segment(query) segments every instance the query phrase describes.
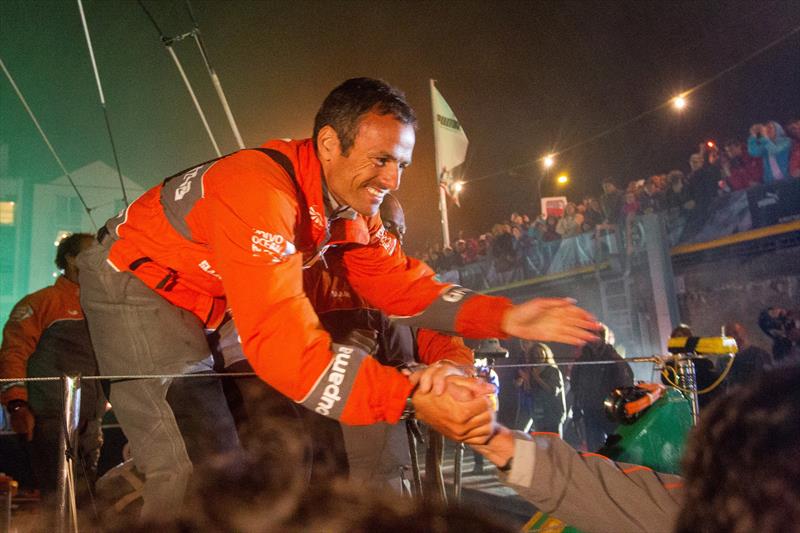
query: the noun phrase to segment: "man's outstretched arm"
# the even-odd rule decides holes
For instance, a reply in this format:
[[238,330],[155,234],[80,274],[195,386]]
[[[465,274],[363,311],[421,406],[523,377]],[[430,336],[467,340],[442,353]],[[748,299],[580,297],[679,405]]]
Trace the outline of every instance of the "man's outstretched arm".
[[488,444],[472,447],[501,469],[500,479],[541,510],[585,532],[645,531],[649,532],[672,531],[678,513],[683,484],[680,477],[656,472],[644,466],[617,463],[597,454],[582,454],[572,448],[555,434],[543,433],[528,435],[500,426]]

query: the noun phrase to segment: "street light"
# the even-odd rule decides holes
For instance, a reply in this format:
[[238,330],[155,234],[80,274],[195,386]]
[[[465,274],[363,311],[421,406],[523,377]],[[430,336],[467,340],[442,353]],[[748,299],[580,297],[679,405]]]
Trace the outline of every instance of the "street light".
[[565,174],[561,174],[556,178],[556,182],[560,185],[566,185],[569,181],[569,177]]
[[672,104],[674,108],[678,111],[682,111],[687,105],[687,101],[684,95],[676,95],[672,100]]
[[547,154],[543,159],[543,166],[547,169],[551,168],[554,164],[555,162],[554,155],[550,154]]

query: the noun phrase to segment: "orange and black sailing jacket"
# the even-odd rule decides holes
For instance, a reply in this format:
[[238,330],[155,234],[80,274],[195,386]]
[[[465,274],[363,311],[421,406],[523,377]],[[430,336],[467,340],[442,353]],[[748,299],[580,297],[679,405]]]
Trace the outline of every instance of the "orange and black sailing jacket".
[[350,424],[368,424],[380,421],[396,422],[401,414],[412,385],[394,368],[385,367],[356,347],[331,343],[303,289],[303,267],[316,261],[331,246],[340,247],[349,285],[368,303],[407,324],[472,337],[501,337],[500,320],[511,304],[507,299],[479,295],[460,287],[435,281],[433,271],[425,264],[404,255],[395,238],[384,229],[378,216],[366,218],[349,210],[333,216],[326,204],[322,171],[310,139],[299,141],[270,141],[258,149],[243,150],[174,175],[142,195],[126,211],[105,225],[112,242],[108,262],[119,271],[130,271],[167,300],[194,313],[209,329],[217,326],[227,308],[231,308],[247,359],[259,376],[282,393],[310,409]]

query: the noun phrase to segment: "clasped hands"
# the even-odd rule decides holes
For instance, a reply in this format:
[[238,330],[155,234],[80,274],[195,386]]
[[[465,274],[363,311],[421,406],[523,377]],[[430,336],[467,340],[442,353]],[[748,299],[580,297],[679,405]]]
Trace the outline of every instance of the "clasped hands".
[[490,439],[495,429],[495,414],[490,395],[496,392],[494,386],[480,379],[469,375],[470,369],[464,368],[444,360],[410,375],[409,379],[416,388],[411,398],[418,419],[424,422],[447,438],[469,444],[483,444]]

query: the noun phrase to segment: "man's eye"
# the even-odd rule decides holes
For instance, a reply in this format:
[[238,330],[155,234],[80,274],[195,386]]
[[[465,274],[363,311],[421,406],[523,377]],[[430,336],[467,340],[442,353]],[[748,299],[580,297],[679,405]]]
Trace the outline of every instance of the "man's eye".
[[375,165],[379,167],[383,167],[388,163],[389,159],[387,158],[377,158],[373,161],[375,161]]

